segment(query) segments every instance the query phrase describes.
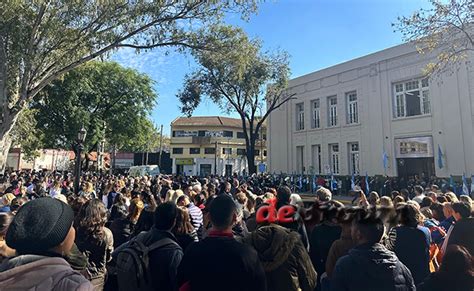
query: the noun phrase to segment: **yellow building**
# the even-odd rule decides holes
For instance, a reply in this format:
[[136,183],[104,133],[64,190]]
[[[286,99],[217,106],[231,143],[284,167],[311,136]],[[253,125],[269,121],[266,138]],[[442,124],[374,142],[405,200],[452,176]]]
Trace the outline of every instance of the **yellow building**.
[[[204,116],[202,117],[180,117],[174,120],[171,124],[171,140],[170,145],[171,149],[172,169],[174,174],[198,175],[205,176],[210,174],[225,175],[230,175],[234,173],[241,175],[248,173],[246,158],[246,151],[245,140],[241,120],[233,118],[214,116]],[[265,145],[266,133],[266,128],[262,128],[256,142],[255,162],[257,166],[257,171],[264,171],[267,153]]]

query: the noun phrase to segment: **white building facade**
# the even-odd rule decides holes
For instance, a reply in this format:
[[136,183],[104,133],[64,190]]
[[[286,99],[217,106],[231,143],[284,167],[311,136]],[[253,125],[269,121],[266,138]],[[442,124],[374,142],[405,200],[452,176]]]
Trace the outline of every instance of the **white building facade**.
[[[184,117],[176,118],[171,124],[171,138],[170,142],[172,165],[172,174],[196,175],[205,176],[213,174],[229,176],[233,174],[245,175],[249,173],[247,164],[245,139],[242,127],[242,123],[240,119],[217,116],[197,116],[188,118]],[[257,138],[255,150],[255,163],[259,172],[264,172],[267,153],[265,146],[266,133],[262,128],[261,136]]]
[[270,115],[268,121],[268,166],[270,172],[347,175],[357,174],[403,176],[419,175],[445,177],[452,175],[474,174],[474,71],[473,56],[469,55],[459,66],[454,66],[452,71],[429,78],[424,77],[423,70],[433,57],[420,55],[412,44],[404,44],[293,79],[289,83],[289,91],[295,94],[295,98]]

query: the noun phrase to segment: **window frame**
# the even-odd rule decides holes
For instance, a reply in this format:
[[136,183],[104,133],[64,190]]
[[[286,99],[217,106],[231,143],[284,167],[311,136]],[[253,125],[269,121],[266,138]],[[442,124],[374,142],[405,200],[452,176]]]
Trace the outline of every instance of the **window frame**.
[[[351,125],[355,124],[359,124],[359,117],[358,102],[358,98],[357,91],[351,91],[346,93],[345,92],[347,106],[346,111],[347,109],[347,124]],[[355,100],[351,100],[351,97],[354,97],[355,95]]]
[[[172,154],[177,155],[181,154],[181,156],[184,152],[184,148],[180,147],[173,147],[172,150]],[[178,149],[178,153],[177,151]]]
[[237,138],[240,139],[245,139],[245,134],[242,130],[241,132],[237,132]]
[[[360,173],[360,143],[358,142],[350,142],[348,143],[349,163],[349,167],[350,173],[348,174],[352,174],[359,175]],[[353,146],[357,146],[357,150],[354,150]]]
[[233,138],[234,135],[233,132],[234,131],[224,130],[222,134],[223,137],[232,138]]
[[[338,112],[337,108],[338,104],[337,95],[335,95],[327,97],[328,103],[328,127],[337,127],[338,125]],[[334,99],[336,103],[332,104],[332,102]]]
[[[204,154],[207,155],[215,155],[216,151],[215,152],[215,147],[208,147],[204,148]],[[210,150],[213,152],[208,152],[208,150]]]
[[224,147],[222,149],[222,154],[225,155],[232,155],[232,148]]
[[311,101],[312,117],[312,127],[313,129],[317,129],[321,128],[321,103],[319,98],[318,98]]
[[301,131],[305,129],[304,118],[304,102],[300,102],[295,105],[296,110],[296,129],[297,131]]
[[[322,151],[321,144],[315,144],[311,146],[312,150],[311,149],[312,157],[312,164],[315,174],[321,174],[322,168]],[[317,149],[317,159],[316,161],[315,153],[315,149]],[[316,166],[315,163],[315,162],[317,162]]]
[[[331,173],[336,175],[340,174],[340,147],[338,143],[334,143],[336,144],[329,144],[330,154],[330,165]],[[337,147],[337,151],[333,150],[336,148],[334,147]]]
[[[189,148],[189,154],[192,155],[197,155],[201,154],[201,148],[194,147],[190,147],[192,148]],[[197,153],[196,151],[197,149]]]
[[237,148],[236,153],[238,156],[245,156],[246,154],[246,149],[241,148]]
[[[396,82],[392,84],[393,96],[392,102],[393,106],[392,114],[394,119],[401,119],[419,116],[425,116],[431,114],[431,103],[429,85],[429,77],[420,77],[422,78],[417,78]],[[407,107],[407,95],[413,95],[415,91],[417,93],[417,97],[419,101],[420,114],[408,115],[409,111]]]

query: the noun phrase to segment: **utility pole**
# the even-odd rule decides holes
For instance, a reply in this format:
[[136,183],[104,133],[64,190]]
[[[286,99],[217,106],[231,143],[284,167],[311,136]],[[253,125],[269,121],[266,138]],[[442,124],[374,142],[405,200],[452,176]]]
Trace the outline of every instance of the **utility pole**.
[[160,140],[159,159],[158,163],[160,171],[161,173],[161,169],[162,153],[163,149],[162,149],[163,133],[163,125],[161,125],[160,130]]
[[145,165],[148,165],[149,149],[149,143],[147,143],[146,153],[145,158]]
[[217,175],[217,157],[218,143],[219,142],[215,141],[215,150],[214,165],[214,175]]
[[112,165],[110,169],[110,174],[113,174],[114,169],[115,171],[116,164],[116,160],[117,146],[115,143],[112,147]]

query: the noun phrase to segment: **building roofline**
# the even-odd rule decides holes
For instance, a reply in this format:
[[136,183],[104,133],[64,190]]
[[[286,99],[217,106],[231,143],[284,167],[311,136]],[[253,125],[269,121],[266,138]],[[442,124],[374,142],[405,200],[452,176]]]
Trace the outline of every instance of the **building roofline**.
[[409,54],[417,52],[415,45],[412,43],[405,43],[387,48],[343,62],[315,71],[290,79],[288,86],[290,88],[298,86],[309,82],[318,80],[356,69],[366,67],[384,61],[397,58]]

